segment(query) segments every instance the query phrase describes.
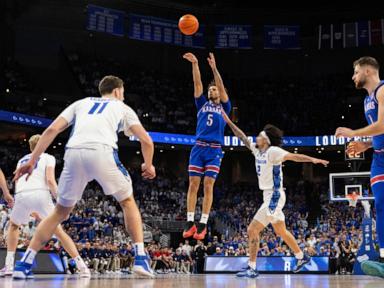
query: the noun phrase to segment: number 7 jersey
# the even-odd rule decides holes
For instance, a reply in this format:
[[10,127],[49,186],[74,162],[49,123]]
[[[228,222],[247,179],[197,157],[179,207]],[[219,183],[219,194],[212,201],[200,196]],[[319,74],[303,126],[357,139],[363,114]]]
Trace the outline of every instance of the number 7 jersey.
[[221,106],[228,115],[229,115],[231,108],[231,104],[229,100],[225,103],[221,102],[221,104],[216,104],[208,100],[205,95],[202,95],[194,100],[198,111],[197,117],[196,140],[199,140],[210,143],[219,143],[222,145],[224,141],[224,131],[226,124],[221,114]]
[[128,106],[121,101],[113,98],[99,97],[94,98],[90,97],[76,101],[69,106],[58,116],[63,117],[69,124],[73,126],[66,148],[91,148],[97,145],[108,145],[117,150],[118,132],[123,131],[126,136],[131,136],[130,128],[132,125],[141,124],[135,112]]

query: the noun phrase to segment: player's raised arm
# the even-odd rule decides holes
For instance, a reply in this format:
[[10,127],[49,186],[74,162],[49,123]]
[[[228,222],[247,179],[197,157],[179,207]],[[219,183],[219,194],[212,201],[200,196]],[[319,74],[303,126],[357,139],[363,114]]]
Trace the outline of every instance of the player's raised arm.
[[352,137],[375,136],[379,135],[384,134],[384,88],[380,87],[377,92],[376,96],[378,103],[378,114],[377,121],[372,123],[364,128],[353,130],[349,128],[344,127],[340,127],[336,129],[335,136],[338,137],[348,137],[352,138]]
[[[46,150],[56,137],[56,136],[67,128],[69,123],[64,117],[60,115],[51,124],[42,134],[36,146],[31,155],[30,160],[26,163],[22,165],[15,170],[13,180],[15,181],[25,174],[28,174],[27,179],[32,172],[35,166],[36,162],[40,155],[46,151]],[[67,108],[68,110],[72,105]]]
[[195,55],[191,53],[185,53],[182,57],[192,63],[192,70],[194,86],[194,96],[195,98],[199,98],[202,95],[203,91],[203,87],[201,79],[200,69],[199,68],[198,61]]
[[252,151],[254,150],[254,146],[253,146],[251,141],[250,141],[242,130],[233,123],[225,111],[222,108],[222,116],[227,124],[233,132],[235,136],[239,138],[245,145],[246,147]]
[[209,53],[209,57],[207,59],[210,66],[212,70],[214,76],[214,80],[215,84],[219,91],[220,97],[220,101],[224,103],[228,102],[229,98],[227,92],[226,92],[224,84],[220,74],[217,68],[215,58],[213,53]]
[[329,165],[329,161],[312,157],[304,154],[301,154],[289,153],[284,156],[283,161],[305,162],[309,162],[315,164],[321,164],[325,166]]

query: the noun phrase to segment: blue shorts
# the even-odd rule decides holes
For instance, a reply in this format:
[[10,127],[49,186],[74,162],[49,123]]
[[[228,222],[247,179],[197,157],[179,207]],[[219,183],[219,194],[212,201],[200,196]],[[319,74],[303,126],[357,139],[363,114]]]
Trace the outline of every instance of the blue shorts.
[[222,150],[219,144],[212,144],[199,141],[196,141],[196,145],[191,150],[188,170],[189,172],[189,176],[207,176],[216,179],[220,171],[220,167],[223,156]]
[[384,182],[384,152],[378,152],[380,153],[374,152],[371,167],[371,185],[372,189],[374,189],[376,184],[383,182]]

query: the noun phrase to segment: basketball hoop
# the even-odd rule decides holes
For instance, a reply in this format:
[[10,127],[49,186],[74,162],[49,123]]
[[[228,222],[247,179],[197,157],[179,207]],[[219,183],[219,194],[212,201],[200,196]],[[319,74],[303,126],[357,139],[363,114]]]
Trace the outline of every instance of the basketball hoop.
[[357,194],[353,194],[355,193],[346,195],[347,200],[348,200],[350,208],[351,207],[356,207],[357,203],[358,200],[360,196]]

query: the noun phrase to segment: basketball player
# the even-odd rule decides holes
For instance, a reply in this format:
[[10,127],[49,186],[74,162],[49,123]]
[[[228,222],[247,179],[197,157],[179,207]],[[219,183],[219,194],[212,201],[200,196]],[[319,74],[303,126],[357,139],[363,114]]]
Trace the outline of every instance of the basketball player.
[[[7,254],[4,268],[0,272],[0,276],[11,276],[13,272],[15,254],[19,237],[19,229],[20,225],[27,224],[32,213],[37,213],[40,218],[46,218],[54,209],[54,205],[50,193],[57,199],[57,184],[55,178],[55,158],[49,154],[43,153],[39,158],[34,169],[34,172],[27,183],[26,176],[21,177],[16,183],[15,188],[15,203],[10,216],[10,223],[8,227],[7,238]],[[54,233],[61,242],[65,249],[75,261],[81,277],[90,277],[90,271],[80,256],[72,239],[64,231],[60,224],[56,229]],[[33,135],[29,140],[30,150],[33,151],[41,135]],[[21,158],[17,165],[18,167],[29,160],[30,154]]]
[[353,62],[354,73],[352,79],[357,89],[365,89],[368,94],[365,98],[364,103],[365,116],[368,123],[366,127],[354,130],[348,128],[342,127],[337,128],[335,135],[338,137],[348,137],[373,136],[371,142],[354,141],[347,147],[347,153],[356,153],[363,152],[372,147],[374,149],[373,160],[371,166],[371,186],[375,198],[376,220],[376,229],[379,242],[380,252],[380,258],[379,262],[368,261],[362,262],[361,266],[363,271],[367,274],[384,277],[384,86],[384,81],[380,80],[379,75],[379,64],[375,58],[365,56]]
[[256,171],[260,190],[263,190],[263,203],[259,209],[248,227],[249,247],[249,260],[247,269],[237,274],[238,277],[256,278],[259,274],[256,268],[256,261],[259,245],[260,233],[270,222],[276,234],[281,237],[294,253],[296,260],[296,265],[293,269],[293,272],[298,273],[310,260],[310,256],[302,252],[297,243],[294,237],[286,228],[285,221],[285,217],[282,210],[285,204],[286,196],[283,187],[282,163],[288,160],[298,162],[309,162],[326,166],[329,162],[325,160],[314,158],[306,155],[290,153],[281,148],[283,131],[272,125],[268,124],[264,128],[259,134],[256,141],[256,146],[252,144],[243,131],[238,128],[229,118],[226,113],[223,113],[223,117],[233,132],[252,152],[255,158]]
[[30,277],[32,264],[36,254],[51,237],[57,226],[69,216],[77,201],[81,199],[84,190],[88,182],[94,179],[101,185],[105,194],[114,196],[123,209],[125,224],[133,239],[136,254],[133,271],[141,275],[149,277],[154,277],[144,250],[143,237],[143,227],[140,213],[133,197],[131,178],[118,157],[117,146],[118,136],[116,132],[123,131],[125,135],[134,135],[140,140],[144,161],[142,165],[142,177],[152,179],[156,176],[155,168],[152,164],[154,149],[153,142],[133,110],[123,103],[124,97],[124,83],[120,78],[113,76],[106,76],[100,81],[99,91],[102,97],[86,98],[77,101],[65,109],[44,132],[28,160],[15,171],[15,180],[28,173],[27,179],[33,172],[39,158],[60,132],[64,131],[68,126],[73,125],[72,133],[66,145],[65,164],[59,180],[57,205],[52,213],[40,223],[23,258],[15,266],[13,277],[24,279]]
[[3,197],[6,202],[7,202],[8,206],[12,208],[13,206],[14,200],[9,191],[7,184],[6,179],[1,169],[0,170],[0,189],[1,189],[3,193]]
[[[214,82],[210,83],[208,87],[208,98],[203,93],[203,87],[197,58],[191,53],[187,53],[182,57],[191,62],[194,86],[194,94],[197,113],[196,143],[192,149],[190,154],[189,167],[189,185],[187,199],[187,222],[183,234],[184,239],[193,236],[196,240],[203,240],[207,232],[207,223],[213,199],[213,187],[220,170],[221,160],[223,156],[221,146],[223,144],[224,136],[225,123],[221,115],[222,107],[227,114],[231,109],[231,104],[225,88],[222,79],[216,66],[214,55],[210,53],[208,58],[208,62],[212,70],[214,77]],[[202,212],[200,221],[196,227],[194,220],[197,196],[202,176],[203,178],[204,194]]]

